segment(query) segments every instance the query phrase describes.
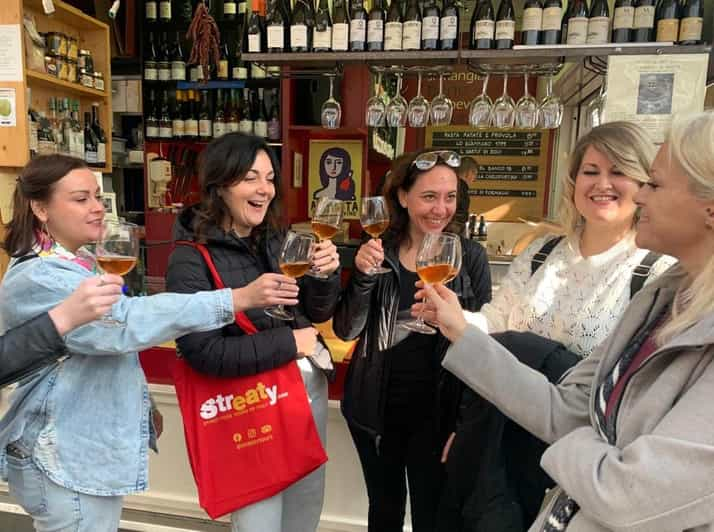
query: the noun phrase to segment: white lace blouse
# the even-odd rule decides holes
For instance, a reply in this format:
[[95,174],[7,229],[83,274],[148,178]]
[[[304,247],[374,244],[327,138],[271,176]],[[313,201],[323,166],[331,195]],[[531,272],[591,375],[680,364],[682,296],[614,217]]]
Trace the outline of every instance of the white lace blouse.
[[[531,259],[553,235],[535,241],[514,260],[490,303],[484,305],[479,313],[465,312],[467,321],[490,333],[508,330],[527,331],[561,342],[572,351],[586,357],[608,336],[629,302],[632,271],[648,253],[636,247],[633,235],[624,239],[603,253],[585,258],[580,255],[578,238],[565,238],[552,250],[545,263],[531,276]],[[664,255],[653,266],[647,283],[669,268],[677,260]]]

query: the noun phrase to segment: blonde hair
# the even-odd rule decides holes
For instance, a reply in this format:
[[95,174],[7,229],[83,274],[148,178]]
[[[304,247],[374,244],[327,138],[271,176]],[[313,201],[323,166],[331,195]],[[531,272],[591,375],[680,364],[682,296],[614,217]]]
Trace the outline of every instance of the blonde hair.
[[582,218],[575,205],[574,198],[575,182],[586,151],[589,147],[593,147],[604,155],[626,176],[644,183],[649,181],[648,171],[656,153],[656,147],[643,129],[632,123],[621,121],[607,123],[594,128],[578,140],[570,156],[568,172],[563,180],[562,189],[558,211],[558,221],[567,235],[572,236],[582,222]]
[[[711,151],[714,144],[714,112],[710,111],[677,118],[673,122],[666,141],[671,163],[676,162],[688,177],[690,190],[695,197],[709,201],[714,200],[714,156]],[[666,322],[657,334],[657,342],[662,345],[696,323],[706,314],[714,310],[714,254],[707,262],[703,269],[674,302],[670,319]]]

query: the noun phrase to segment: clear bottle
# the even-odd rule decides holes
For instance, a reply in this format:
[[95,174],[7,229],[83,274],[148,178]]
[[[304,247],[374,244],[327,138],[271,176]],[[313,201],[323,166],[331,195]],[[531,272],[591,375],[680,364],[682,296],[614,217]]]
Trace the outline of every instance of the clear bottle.
[[63,145],[60,149],[61,153],[68,154],[66,155],[74,156],[76,151],[74,144],[71,115],[70,105],[68,97],[60,100],[62,113],[61,114],[61,121],[62,139]]
[[49,118],[55,143],[55,153],[64,153],[62,150],[64,145],[63,138],[63,134],[61,126],[61,121],[58,119],[57,110],[58,103],[56,98],[50,97],[48,101],[49,113]]

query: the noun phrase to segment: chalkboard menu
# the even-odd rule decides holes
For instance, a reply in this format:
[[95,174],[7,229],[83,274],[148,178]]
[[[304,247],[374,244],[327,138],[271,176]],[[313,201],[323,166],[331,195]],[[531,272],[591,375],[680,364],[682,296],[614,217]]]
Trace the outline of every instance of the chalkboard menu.
[[441,149],[452,149],[464,157],[471,157],[478,163],[479,171],[477,179],[469,184],[471,199],[470,211],[485,215],[488,220],[516,220],[520,217],[540,219],[547,208],[545,194],[547,182],[546,174],[549,155],[549,132],[541,130],[527,130],[476,129],[465,126],[427,127],[426,136],[426,145]]

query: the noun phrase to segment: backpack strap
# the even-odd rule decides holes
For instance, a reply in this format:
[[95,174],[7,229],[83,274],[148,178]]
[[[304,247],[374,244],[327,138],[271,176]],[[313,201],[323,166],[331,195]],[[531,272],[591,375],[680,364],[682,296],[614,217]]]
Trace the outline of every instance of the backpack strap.
[[630,285],[630,300],[634,297],[639,290],[643,287],[651,272],[652,267],[661,256],[661,254],[650,251],[643,259],[639,265],[633,270]]
[[16,259],[11,266],[12,267],[13,267],[23,262],[39,257],[39,255],[33,252],[22,256]]
[[[218,289],[223,289],[225,286],[217,270],[210,254],[206,246],[192,241],[187,241],[181,240],[174,243],[177,245],[184,245],[195,248],[202,256],[211,273],[214,285]],[[259,331],[244,312],[235,312],[235,319],[236,323],[246,334],[251,335]]]
[[547,259],[549,255],[558,244],[563,240],[564,236],[560,235],[545,242],[538,252],[534,255],[531,261],[531,276],[544,264]]

